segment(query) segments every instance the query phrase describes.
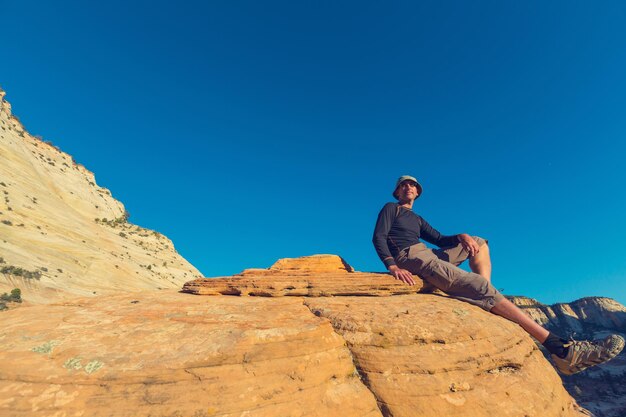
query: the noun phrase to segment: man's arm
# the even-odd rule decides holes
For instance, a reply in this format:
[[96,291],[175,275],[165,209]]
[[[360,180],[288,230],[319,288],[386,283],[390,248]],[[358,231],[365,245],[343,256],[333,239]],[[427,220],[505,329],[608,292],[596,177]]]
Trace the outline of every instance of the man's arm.
[[420,215],[420,238],[428,242],[440,247],[450,247],[459,244],[458,235],[442,235],[439,231],[435,229],[424,219]]
[[388,269],[391,265],[395,265],[395,261],[388,247],[387,238],[396,216],[396,212],[397,204],[389,203],[383,207],[378,216],[373,235],[372,241],[379,257]]
[[397,279],[402,281],[410,285],[415,285],[411,272],[407,270],[399,268],[395,263],[395,261],[389,250],[387,242],[387,238],[396,216],[397,205],[392,203],[387,203],[383,208],[379,214],[376,224],[372,240],[377,253],[381,260],[385,265],[390,273]]
[[479,246],[475,240],[469,235],[465,233],[447,236],[442,234],[431,226],[427,221],[420,217],[421,221],[421,227],[420,236],[423,240],[441,247],[450,247],[461,243],[464,249],[472,256],[476,255],[479,251]]

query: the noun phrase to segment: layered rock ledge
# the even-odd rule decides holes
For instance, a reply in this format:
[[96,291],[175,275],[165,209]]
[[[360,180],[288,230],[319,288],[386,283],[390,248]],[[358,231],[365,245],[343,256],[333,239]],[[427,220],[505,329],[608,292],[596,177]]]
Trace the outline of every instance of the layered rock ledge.
[[286,258],[278,261],[268,269],[247,269],[230,277],[223,277],[193,280],[184,284],[182,291],[193,294],[204,295],[221,295],[264,296],[269,297],[292,296],[318,297],[323,296],[383,296],[409,294],[429,290],[419,278],[416,286],[410,287],[394,279],[389,274],[357,272],[338,255],[314,255],[298,258]]

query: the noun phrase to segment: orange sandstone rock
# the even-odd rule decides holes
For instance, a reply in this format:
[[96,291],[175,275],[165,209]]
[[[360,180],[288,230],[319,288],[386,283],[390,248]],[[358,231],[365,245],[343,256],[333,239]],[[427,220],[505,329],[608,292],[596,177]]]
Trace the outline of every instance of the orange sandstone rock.
[[352,272],[355,270],[342,258],[336,255],[313,255],[294,258],[284,258],[279,260],[268,269],[275,272],[303,274],[308,273],[321,273],[344,272]]
[[410,287],[395,279],[388,274],[357,272],[341,258],[335,255],[315,255],[292,259],[288,258],[279,260],[270,269],[248,269],[231,277],[225,277],[193,280],[184,284],[183,292],[202,295],[232,295],[276,297],[283,296],[307,296],[311,297],[328,296],[343,296],[354,295],[383,296],[414,293],[424,289],[422,280],[417,279],[417,285]]
[[140,295],[134,294],[84,299],[73,302],[25,307],[2,313],[0,344],[0,415],[5,416],[272,416],[380,416],[375,399],[359,379],[344,340],[333,329],[328,320],[316,317],[296,298],[275,299],[222,297],[216,298],[195,297],[170,291],[160,291]]
[[402,416],[479,416],[490,417],[494,415],[519,416],[574,416],[583,415],[580,408],[565,390],[559,377],[526,333],[513,323],[458,300],[434,295],[417,294],[383,298],[346,297],[306,299],[305,304],[318,316],[328,318],[337,332],[345,338],[364,381],[377,398],[384,415]]

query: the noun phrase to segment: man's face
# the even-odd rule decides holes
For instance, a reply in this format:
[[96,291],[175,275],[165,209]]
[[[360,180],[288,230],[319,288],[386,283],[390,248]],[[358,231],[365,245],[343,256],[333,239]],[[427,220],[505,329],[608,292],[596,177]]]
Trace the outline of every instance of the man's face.
[[402,182],[398,187],[399,191],[398,194],[401,200],[415,200],[418,196],[417,184],[413,181],[408,180]]

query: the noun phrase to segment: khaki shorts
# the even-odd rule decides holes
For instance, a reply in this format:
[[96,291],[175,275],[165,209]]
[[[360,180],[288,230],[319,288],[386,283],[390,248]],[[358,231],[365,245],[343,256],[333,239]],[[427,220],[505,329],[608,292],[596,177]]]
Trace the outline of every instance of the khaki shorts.
[[[467,259],[470,254],[459,244],[453,247],[437,249],[431,249],[422,243],[418,243],[402,250],[396,258],[396,262],[399,267],[407,270],[448,294],[456,298],[478,306],[489,311],[505,297],[483,277],[475,273],[464,271],[457,266]],[[473,236],[480,246],[487,244],[483,238]]]

